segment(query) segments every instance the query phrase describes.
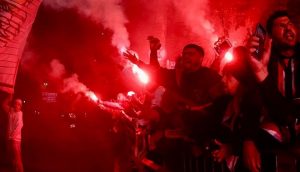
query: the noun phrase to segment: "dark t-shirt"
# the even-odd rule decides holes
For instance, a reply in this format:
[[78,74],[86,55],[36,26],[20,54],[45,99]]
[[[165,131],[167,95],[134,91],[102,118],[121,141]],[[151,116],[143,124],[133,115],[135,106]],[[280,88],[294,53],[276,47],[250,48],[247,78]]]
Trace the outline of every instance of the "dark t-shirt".
[[224,94],[224,86],[222,82],[221,77],[218,73],[211,69],[205,67],[201,67],[201,68],[194,72],[186,73],[183,74],[182,80],[180,84],[180,91],[182,95],[192,100],[195,104],[199,105],[212,102],[213,101],[218,97]]
[[[168,70],[162,69],[159,76],[160,82],[166,89],[166,91],[163,100],[163,109],[166,113],[162,114],[162,123],[163,127],[172,128],[184,128],[186,133],[200,143],[209,140],[208,138],[214,138],[220,127],[220,123],[227,100],[222,98],[225,94],[224,86],[220,75],[213,70],[206,67],[202,67],[194,72],[184,73],[179,83],[176,82],[176,77],[175,70]],[[179,110],[181,105],[187,104],[193,106],[200,106],[211,102],[213,104],[203,111],[183,111]]]

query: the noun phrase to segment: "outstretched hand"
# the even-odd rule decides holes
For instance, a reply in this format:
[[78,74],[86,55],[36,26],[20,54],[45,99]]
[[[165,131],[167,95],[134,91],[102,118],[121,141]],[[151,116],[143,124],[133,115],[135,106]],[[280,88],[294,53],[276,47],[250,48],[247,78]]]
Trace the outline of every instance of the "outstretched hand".
[[130,61],[134,64],[137,64],[139,60],[138,59],[136,55],[128,50],[122,54]]

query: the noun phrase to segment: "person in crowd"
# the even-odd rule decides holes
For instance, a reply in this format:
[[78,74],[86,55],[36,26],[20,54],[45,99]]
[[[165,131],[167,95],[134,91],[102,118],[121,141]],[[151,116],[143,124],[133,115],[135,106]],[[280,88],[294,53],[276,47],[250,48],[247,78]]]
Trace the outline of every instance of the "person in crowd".
[[22,158],[21,145],[22,135],[23,119],[22,104],[22,100],[20,99],[15,99],[11,102],[9,97],[3,104],[3,107],[8,115],[8,130],[7,147],[9,159],[11,164],[12,164],[13,170],[15,172],[24,172]]
[[[167,69],[160,66],[157,57],[157,52],[161,45],[158,39],[151,36],[149,40],[151,53],[150,56],[150,64],[148,65],[139,60],[129,52],[124,54],[129,60],[144,69],[150,69],[156,84],[163,86],[165,90],[160,106],[160,127],[164,132],[164,137],[180,138],[188,142],[194,142],[202,147],[209,142],[210,138],[209,138],[215,131],[217,127],[214,127],[218,121],[216,114],[221,114],[212,112],[217,108],[212,108],[218,98],[225,94],[224,87],[221,77],[217,72],[209,68],[203,66],[202,63],[205,54],[203,48],[195,44],[188,44],[182,49],[182,54],[176,61],[175,69]],[[183,158],[182,154],[187,145],[178,142],[172,145],[173,149],[169,146],[162,150],[166,152],[171,149],[164,158],[171,163],[169,163],[169,170],[177,171],[184,170],[179,166],[182,162],[178,162]],[[167,138],[165,142],[171,142]]]
[[[266,27],[268,35],[264,41],[260,41],[262,38],[255,35],[251,35],[248,41],[247,48],[249,53],[248,60],[258,84],[260,93],[264,104],[267,110],[267,116],[261,126],[266,131],[274,137],[266,139],[268,136],[264,137],[264,142],[258,142],[253,139],[244,142],[243,149],[244,161],[247,168],[255,172],[261,170],[261,151],[259,151],[263,144],[269,144],[272,140],[272,139],[277,141],[277,148],[283,145],[288,145],[289,148],[296,138],[295,134],[296,132],[295,127],[296,119],[299,114],[299,102],[297,102],[299,96],[300,84],[299,76],[300,72],[299,63],[299,51],[300,53],[299,44],[297,41],[297,30],[289,15],[286,11],[276,11],[268,18]],[[261,42],[264,42],[264,48],[261,53],[260,58],[254,55],[261,45]]]
[[228,103],[222,120],[221,125],[230,131],[226,138],[227,142],[217,141],[216,143],[220,146],[217,150],[213,152],[213,157],[220,162],[226,160],[228,168],[232,171],[238,170],[245,171],[244,167],[240,160],[238,163],[237,159],[244,160],[243,155],[244,155],[243,148],[244,147],[239,145],[248,144],[248,140],[254,140],[258,137],[262,137],[263,133],[260,129],[260,120],[263,116],[263,110],[264,108],[256,80],[253,72],[247,57],[248,55],[248,50],[242,46],[233,48],[233,60],[225,65],[222,72],[223,74],[223,80],[226,86],[226,90],[232,97]]

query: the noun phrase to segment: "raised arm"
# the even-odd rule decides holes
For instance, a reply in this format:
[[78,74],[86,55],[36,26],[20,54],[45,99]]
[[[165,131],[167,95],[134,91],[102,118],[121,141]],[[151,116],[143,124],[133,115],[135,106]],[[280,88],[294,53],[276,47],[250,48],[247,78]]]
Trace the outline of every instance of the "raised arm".
[[158,51],[161,47],[161,44],[159,39],[155,37],[151,36],[148,36],[148,39],[151,53],[150,54],[150,65],[152,66],[156,66],[156,67],[160,66],[159,62],[158,61]]

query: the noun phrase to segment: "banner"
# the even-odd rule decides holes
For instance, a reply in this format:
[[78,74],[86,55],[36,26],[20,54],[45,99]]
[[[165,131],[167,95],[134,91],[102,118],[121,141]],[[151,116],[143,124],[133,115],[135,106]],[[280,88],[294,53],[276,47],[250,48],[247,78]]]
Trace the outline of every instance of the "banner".
[[26,42],[29,33],[36,16],[37,12],[42,0],[0,0],[0,90],[11,93],[13,93],[16,78],[19,64]]

